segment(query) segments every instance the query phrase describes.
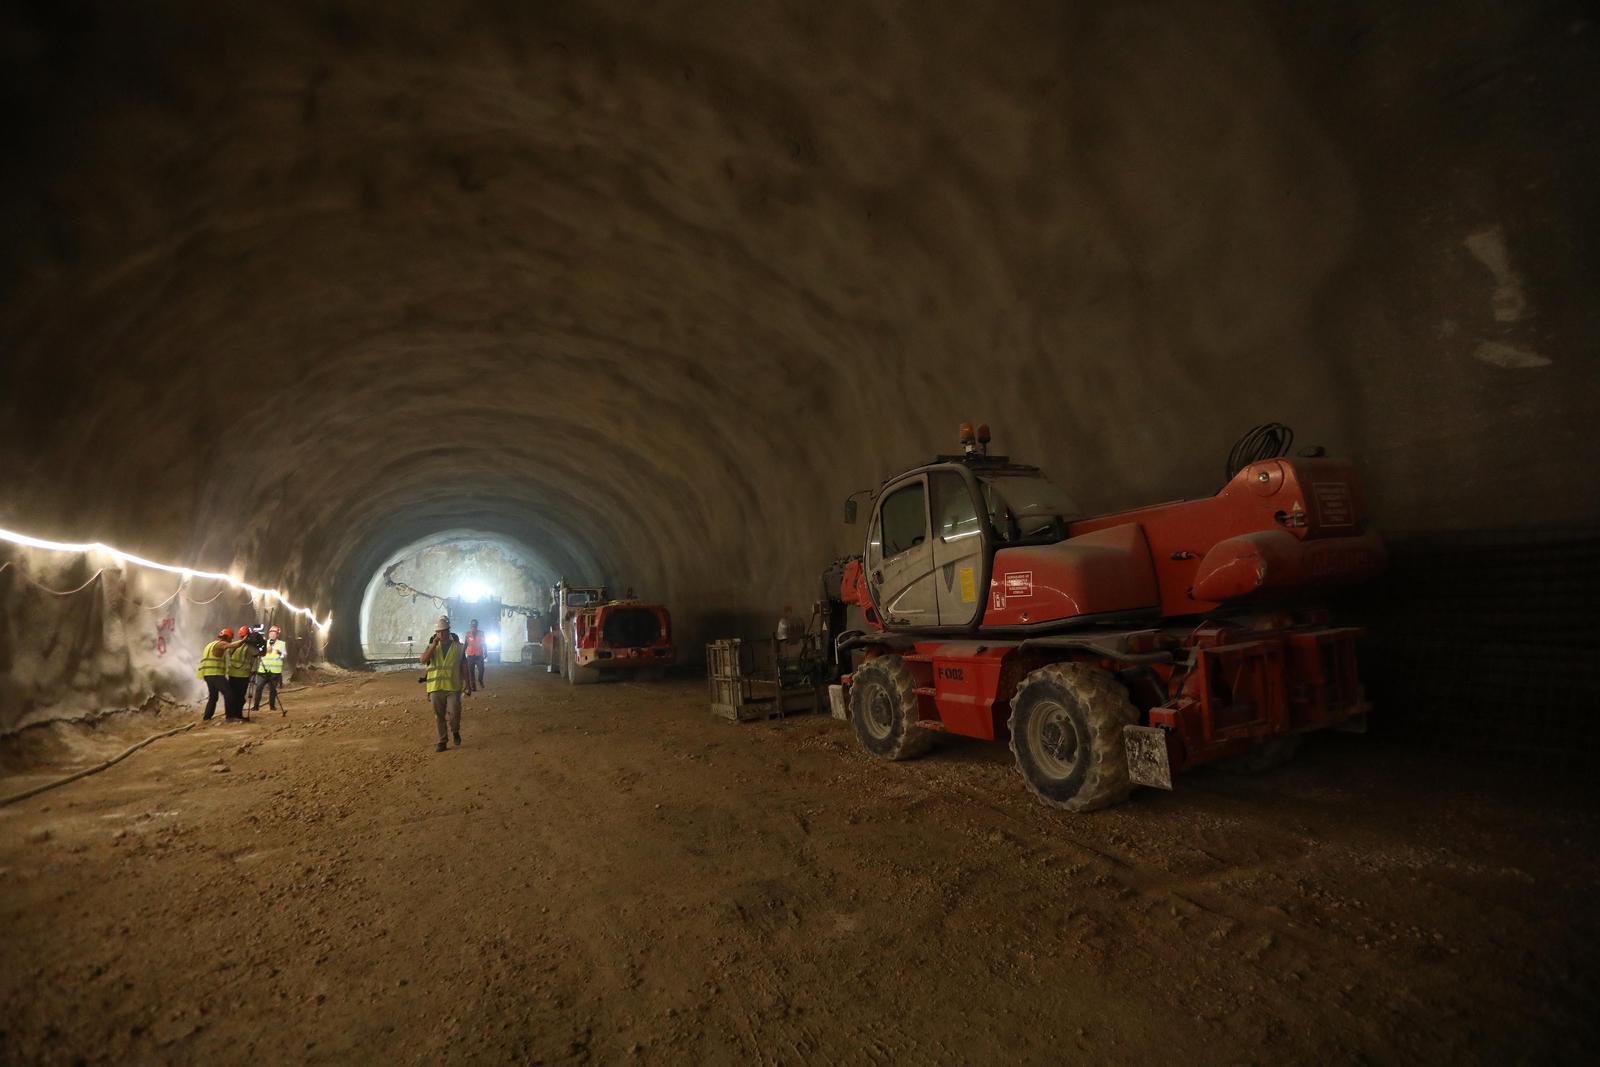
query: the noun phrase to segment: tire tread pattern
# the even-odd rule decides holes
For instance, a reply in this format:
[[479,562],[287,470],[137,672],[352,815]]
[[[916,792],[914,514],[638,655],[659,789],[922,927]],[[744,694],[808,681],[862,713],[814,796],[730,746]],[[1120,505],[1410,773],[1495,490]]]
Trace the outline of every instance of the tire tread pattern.
[[[914,725],[917,719],[918,699],[915,692],[916,682],[904,662],[898,655],[880,655],[865,662],[855,673],[855,680],[864,672],[881,672],[890,691],[896,695],[901,712],[906,721],[897,745],[889,751],[875,754],[892,761],[906,760],[925,754],[932,748],[934,731]],[[854,720],[858,714],[855,697],[857,690],[853,679],[851,715]]]
[[1018,731],[1015,710],[1029,686],[1053,680],[1078,700],[1086,713],[1091,734],[1091,763],[1083,786],[1069,801],[1059,801],[1046,796],[1024,770],[1020,758],[1013,762],[1030,790],[1042,803],[1055,808],[1076,812],[1088,812],[1111,806],[1125,800],[1131,791],[1122,727],[1139,723],[1140,716],[1125,687],[1110,673],[1102,669],[1078,663],[1056,663],[1035,669],[1023,678],[1011,700],[1013,710],[1008,721],[1010,736],[1009,745],[1014,757],[1018,756]]

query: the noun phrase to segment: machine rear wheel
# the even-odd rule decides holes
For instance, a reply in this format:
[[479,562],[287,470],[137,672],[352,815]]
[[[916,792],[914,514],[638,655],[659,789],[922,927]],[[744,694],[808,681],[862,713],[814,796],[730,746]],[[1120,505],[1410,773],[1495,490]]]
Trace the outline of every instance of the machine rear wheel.
[[851,687],[851,720],[859,741],[866,750],[884,759],[901,760],[924,754],[931,746],[934,732],[916,725],[918,708],[914,679],[899,656],[883,655],[866,661],[853,675]]
[[1046,805],[1076,812],[1087,812],[1120,803],[1131,791],[1122,728],[1138,722],[1138,713],[1124,688],[1109,672],[1082,664],[1058,663],[1034,670],[1021,681],[1011,703],[1010,742],[1018,770],[1031,790]]

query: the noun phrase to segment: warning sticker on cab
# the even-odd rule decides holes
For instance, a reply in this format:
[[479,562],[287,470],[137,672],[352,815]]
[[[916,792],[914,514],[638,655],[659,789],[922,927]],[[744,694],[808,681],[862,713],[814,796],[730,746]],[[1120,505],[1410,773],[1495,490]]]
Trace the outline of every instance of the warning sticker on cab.
[[963,566],[958,569],[958,577],[961,602],[966,603],[976,603],[976,597],[974,570],[971,566]]
[[1033,592],[1031,570],[1022,572],[1008,572],[1003,575],[1004,589],[1004,594],[1007,598],[1018,597],[1031,597]]

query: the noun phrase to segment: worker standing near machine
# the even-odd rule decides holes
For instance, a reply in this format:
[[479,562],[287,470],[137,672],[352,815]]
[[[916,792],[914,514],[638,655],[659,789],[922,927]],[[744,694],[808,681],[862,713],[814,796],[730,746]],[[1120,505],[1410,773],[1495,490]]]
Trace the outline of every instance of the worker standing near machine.
[[207,684],[208,698],[203,714],[203,721],[212,720],[219,697],[224,700],[225,715],[228,709],[227,694],[226,657],[240,643],[233,641],[233,630],[224,627],[217,633],[217,638],[205,645],[196,675]]
[[278,710],[278,691],[281,683],[286,651],[286,642],[282,640],[280,626],[274,625],[268,629],[266,644],[257,666],[256,683],[252,711],[260,709],[264,689],[269,693],[269,710]]
[[237,639],[229,648],[225,657],[226,690],[225,695],[225,721],[244,721],[244,712],[249,685],[261,639],[259,635],[255,635],[255,643],[250,640],[252,636],[249,624],[242,624],[236,631]]
[[429,668],[426,675],[427,692],[436,717],[438,737],[436,751],[444,752],[452,735],[457,746],[461,744],[460,724],[462,692],[465,687],[465,658],[463,646],[450,630],[448,617],[442,615],[437,621],[435,633],[419,660]]
[[473,619],[464,637],[466,664],[466,692],[470,694],[484,687],[484,664],[486,653],[486,636],[479,626],[478,620]]

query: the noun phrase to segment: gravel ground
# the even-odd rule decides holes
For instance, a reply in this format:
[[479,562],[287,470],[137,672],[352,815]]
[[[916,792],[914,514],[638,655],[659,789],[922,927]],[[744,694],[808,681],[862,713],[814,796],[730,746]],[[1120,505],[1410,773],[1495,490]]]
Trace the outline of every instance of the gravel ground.
[[[1086,817],[1048,811],[1028,797],[1004,747],[944,739],[926,759],[888,766],[865,757],[845,724],[814,715],[736,727],[708,716],[699,682],[617,683],[574,689],[541,673],[505,666],[466,707],[463,748],[434,753],[432,720],[411,673],[357,676],[289,695],[292,713],[234,727],[214,723],[155,743],[109,771],[0,810],[0,1062],[694,1062],[698,1063],[1139,1062],[1508,1062],[1588,1059],[1600,1037],[1597,813],[1593,791],[1472,760],[1341,735],[1315,738],[1290,767],[1253,779],[1195,771],[1171,794],[1140,790],[1127,805]],[[34,734],[5,753],[7,795],[182,722],[183,709]]]

